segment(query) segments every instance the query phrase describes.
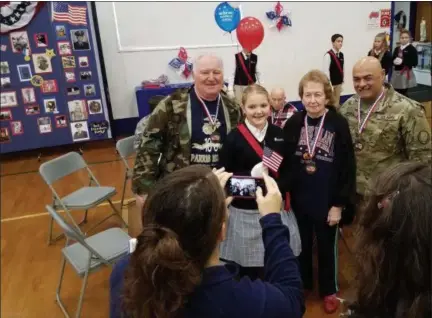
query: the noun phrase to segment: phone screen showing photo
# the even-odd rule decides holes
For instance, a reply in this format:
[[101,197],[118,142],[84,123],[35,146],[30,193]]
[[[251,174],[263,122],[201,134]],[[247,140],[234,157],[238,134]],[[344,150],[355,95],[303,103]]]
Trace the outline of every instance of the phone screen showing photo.
[[256,197],[256,192],[259,185],[263,191],[263,195],[266,195],[266,190],[264,180],[260,178],[247,177],[239,176],[233,176],[228,180],[226,189],[228,196],[232,196],[238,198],[245,198],[252,199]]

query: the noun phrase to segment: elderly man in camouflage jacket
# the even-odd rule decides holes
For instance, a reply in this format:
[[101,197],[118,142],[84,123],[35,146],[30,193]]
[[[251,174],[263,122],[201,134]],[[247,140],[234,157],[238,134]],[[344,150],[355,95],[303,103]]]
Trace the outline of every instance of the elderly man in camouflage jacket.
[[403,161],[431,162],[431,129],[425,115],[424,108],[421,104],[398,93],[389,84],[385,84],[385,73],[380,64],[379,60],[373,57],[365,57],[358,61],[353,68],[353,81],[356,94],[346,101],[341,108],[341,112],[348,120],[356,152],[357,166],[357,191],[359,195],[364,195],[367,190],[368,180],[387,167]]
[[139,207],[143,204],[148,191],[159,178],[173,171],[192,164],[204,164],[214,167],[218,164],[218,152],[227,134],[236,127],[240,119],[240,109],[236,102],[230,98],[222,90],[224,83],[223,64],[220,58],[209,55],[202,55],[195,61],[193,70],[194,82],[192,88],[179,90],[162,100],[149,117],[137,153],[132,181],[132,190],[136,195]]

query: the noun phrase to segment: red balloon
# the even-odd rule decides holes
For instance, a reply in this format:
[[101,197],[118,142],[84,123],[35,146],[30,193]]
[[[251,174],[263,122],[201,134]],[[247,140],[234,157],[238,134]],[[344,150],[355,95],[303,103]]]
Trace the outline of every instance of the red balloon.
[[257,19],[253,17],[244,17],[239,23],[236,29],[237,38],[242,47],[249,51],[256,49],[262,42],[264,37],[264,28],[261,22]]

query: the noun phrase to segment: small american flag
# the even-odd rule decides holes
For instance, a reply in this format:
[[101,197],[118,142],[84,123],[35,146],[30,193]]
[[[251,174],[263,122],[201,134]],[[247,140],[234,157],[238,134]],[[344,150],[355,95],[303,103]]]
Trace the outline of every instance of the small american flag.
[[267,166],[269,169],[276,173],[278,171],[279,167],[282,163],[283,157],[276,152],[269,148],[266,145],[263,151],[263,157],[262,162],[263,160],[263,165]]
[[87,20],[86,15],[87,11],[87,7],[83,6],[76,6],[70,5],[66,2],[52,2],[52,21],[67,22],[74,25],[87,25]]

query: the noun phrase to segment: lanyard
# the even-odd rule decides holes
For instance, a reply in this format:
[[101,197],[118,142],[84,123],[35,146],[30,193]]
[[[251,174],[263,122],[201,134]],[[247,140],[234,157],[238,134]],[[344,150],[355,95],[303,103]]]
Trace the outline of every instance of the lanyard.
[[218,115],[220,103],[220,93],[218,96],[217,103],[217,107],[216,112],[214,118],[211,115],[205,103],[199,95],[197,93],[195,88],[195,93],[202,106],[202,107],[208,118],[212,126],[216,126],[216,123]]
[[361,104],[361,100],[359,97],[358,106],[358,131],[359,135],[362,133],[365,127],[365,126],[371,115],[374,110],[383,96],[384,94],[384,90],[383,90],[374,103],[369,109],[365,118],[363,122],[361,122],[361,115],[360,108]]
[[326,118],[327,110],[322,117],[320,122],[318,132],[315,138],[312,148],[312,150],[310,146],[309,135],[309,133],[307,119],[307,115],[305,116],[304,123],[305,129],[306,141],[308,149],[308,152],[311,157],[313,157],[315,152],[316,146],[319,139],[321,139],[321,134],[324,122],[325,116]]

